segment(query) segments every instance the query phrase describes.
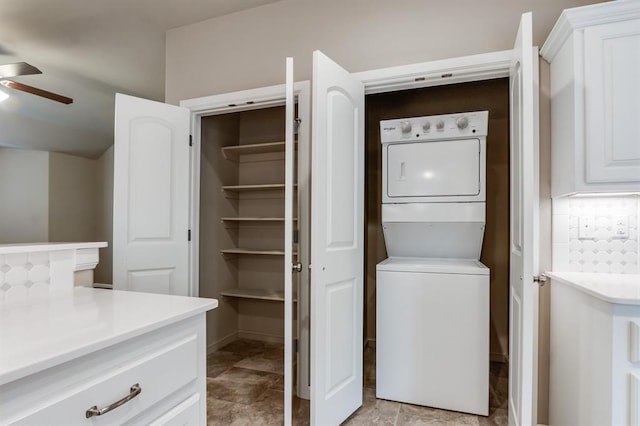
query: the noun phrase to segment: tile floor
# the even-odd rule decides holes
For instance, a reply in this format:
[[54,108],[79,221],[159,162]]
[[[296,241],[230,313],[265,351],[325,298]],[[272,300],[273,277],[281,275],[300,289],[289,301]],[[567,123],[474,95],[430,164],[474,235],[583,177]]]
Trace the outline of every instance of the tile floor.
[[[207,377],[208,425],[281,425],[283,421],[283,345],[249,340],[238,340],[207,356]],[[364,382],[363,405],[343,424],[353,425],[507,425],[507,367],[503,364],[492,362],[490,372],[490,417],[484,417],[376,399],[375,394],[375,348],[367,347],[364,356]],[[293,425],[309,425],[309,401],[295,398],[293,406]]]

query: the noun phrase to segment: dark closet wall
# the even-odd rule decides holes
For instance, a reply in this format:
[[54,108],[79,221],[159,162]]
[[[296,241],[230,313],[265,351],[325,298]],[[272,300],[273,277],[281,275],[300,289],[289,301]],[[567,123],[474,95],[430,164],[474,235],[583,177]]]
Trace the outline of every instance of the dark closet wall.
[[376,264],[386,258],[386,253],[380,220],[381,202],[381,146],[379,128],[379,120],[489,110],[489,121],[487,141],[487,198],[486,225],[481,260],[491,271],[491,336],[490,348],[493,361],[507,359],[508,348],[509,206],[509,111],[508,78],[386,93],[366,96],[366,125],[365,232],[365,334],[368,339],[375,339],[375,286]]

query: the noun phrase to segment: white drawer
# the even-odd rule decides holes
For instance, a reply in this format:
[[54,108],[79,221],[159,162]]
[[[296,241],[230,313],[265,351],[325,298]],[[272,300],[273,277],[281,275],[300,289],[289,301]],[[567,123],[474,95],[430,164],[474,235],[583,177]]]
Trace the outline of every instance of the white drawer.
[[640,324],[634,320],[629,320],[629,361],[634,363],[640,362]]
[[[198,368],[198,335],[190,334],[135,359],[130,360],[85,382],[66,393],[61,394],[41,407],[34,407],[30,414],[10,424],[25,425],[63,424],[107,425],[121,424],[143,412],[197,378]],[[136,397],[109,412],[97,417],[86,418],[86,411],[94,406],[103,408],[127,396],[133,384],[139,384],[141,391]]]
[[157,419],[150,423],[150,426],[179,425],[198,425],[200,417],[199,408],[200,410],[200,401],[201,395],[197,393],[188,398],[166,413]]

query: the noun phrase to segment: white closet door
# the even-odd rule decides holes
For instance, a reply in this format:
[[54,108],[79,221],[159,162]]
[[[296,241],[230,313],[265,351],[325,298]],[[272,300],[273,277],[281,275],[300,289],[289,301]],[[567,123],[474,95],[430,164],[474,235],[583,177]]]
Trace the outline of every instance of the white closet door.
[[364,88],[362,83],[319,51],[315,51],[313,58],[312,180],[311,273],[311,423],[317,425],[338,425],[362,405],[363,306],[364,130]]
[[182,295],[188,295],[189,287],[188,277],[189,171],[189,135],[190,113],[188,109],[124,95],[117,93],[115,116],[114,180],[113,289]]
[[525,13],[522,17],[514,49],[514,56],[510,69],[511,179],[510,280],[509,397],[509,424],[520,426],[535,425],[537,417],[537,332],[538,310],[538,286],[533,279],[538,272],[538,175],[538,144],[537,115],[538,111],[537,50],[532,48],[532,13]]
[[284,346],[284,422],[285,426],[291,425],[293,373],[292,361],[293,351],[293,319],[292,315],[293,309],[292,284],[293,258],[293,206],[294,140],[294,114],[295,110],[294,95],[293,58],[286,58],[285,114],[285,219],[284,240],[285,244],[284,251],[284,337],[285,341]]

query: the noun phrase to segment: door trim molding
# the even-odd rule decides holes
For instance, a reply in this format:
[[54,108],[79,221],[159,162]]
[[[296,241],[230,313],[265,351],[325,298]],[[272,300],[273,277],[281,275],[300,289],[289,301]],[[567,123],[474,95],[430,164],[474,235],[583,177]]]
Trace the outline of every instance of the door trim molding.
[[365,95],[426,87],[494,79],[509,76],[509,67],[513,54],[512,50],[501,51],[406,65],[377,69],[352,74],[365,84]]

